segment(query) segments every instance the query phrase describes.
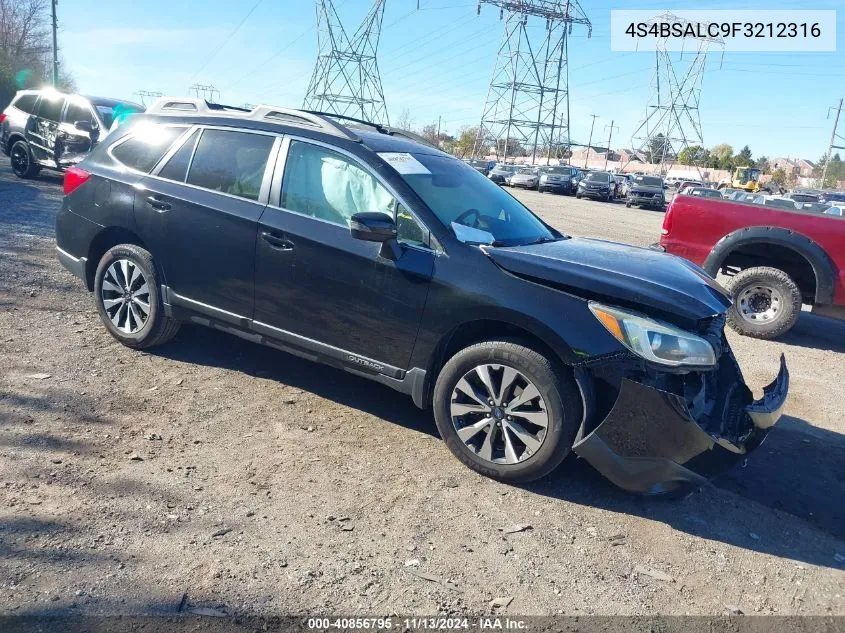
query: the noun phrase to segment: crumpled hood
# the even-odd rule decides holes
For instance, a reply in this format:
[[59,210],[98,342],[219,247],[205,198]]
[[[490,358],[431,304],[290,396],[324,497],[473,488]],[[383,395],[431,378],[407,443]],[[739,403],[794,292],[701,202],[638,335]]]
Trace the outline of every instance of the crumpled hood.
[[491,259],[502,268],[515,274],[550,283],[584,297],[609,297],[676,315],[687,320],[698,320],[722,313],[731,305],[731,300],[722,288],[702,270],[686,260],[659,251],[590,238],[571,238],[551,242],[525,246],[484,248]]

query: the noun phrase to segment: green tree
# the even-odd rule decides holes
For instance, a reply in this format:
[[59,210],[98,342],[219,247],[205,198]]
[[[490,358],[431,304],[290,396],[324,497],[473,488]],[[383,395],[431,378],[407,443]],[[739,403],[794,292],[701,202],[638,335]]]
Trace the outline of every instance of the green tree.
[[734,159],[734,164],[737,166],[748,166],[753,165],[752,153],[748,145],[745,145],[742,149],[736,156]]
[[768,174],[770,170],[769,162],[769,158],[765,156],[762,156],[753,161],[753,166],[761,170],[763,173]]
[[772,174],[771,182],[782,186],[786,186],[788,180],[788,176],[783,168],[777,168]]
[[684,148],[678,155],[678,160],[681,164],[690,166],[695,165],[705,165],[709,158],[709,151],[699,145],[695,145]]
[[715,145],[710,151],[710,161],[708,166],[719,169],[732,170],[734,166],[733,155],[733,150],[732,146],[726,143],[725,143]]
[[[465,158],[472,155],[478,135],[479,127],[464,126],[459,129],[457,137],[451,147],[451,153],[460,158]],[[486,154],[486,150],[480,153]]]

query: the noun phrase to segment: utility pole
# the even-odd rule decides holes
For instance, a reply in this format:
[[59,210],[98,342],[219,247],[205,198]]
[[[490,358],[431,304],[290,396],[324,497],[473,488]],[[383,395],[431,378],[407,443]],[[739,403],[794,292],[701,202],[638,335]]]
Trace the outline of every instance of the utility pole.
[[58,0],[51,0],[52,16],[52,54],[53,58],[52,67],[52,85],[55,89],[58,85],[59,77],[58,65],[59,66],[58,56],[57,35],[57,6]]
[[441,121],[442,115],[438,115],[438,122],[436,140],[436,145],[439,149],[440,145],[440,137]]
[[607,170],[608,157],[611,150],[611,142],[613,130],[614,128],[618,129],[618,126],[614,126],[614,120],[612,120],[610,125],[605,127],[606,129],[609,128],[609,133],[607,146],[607,150],[605,154],[605,159],[604,170]]
[[584,168],[586,169],[588,165],[589,152],[591,148],[591,145],[595,120],[599,115],[591,114],[592,119],[591,128],[587,148],[585,154],[585,159]]
[[[840,115],[843,108],[843,99],[840,99],[836,112],[835,120],[827,153],[822,178],[821,187],[823,190],[829,163],[832,157],[833,149],[845,149],[845,147],[835,145],[836,139],[838,138],[842,139],[842,137],[837,134]],[[828,111],[828,119],[830,115],[830,110],[834,109],[832,106]]]

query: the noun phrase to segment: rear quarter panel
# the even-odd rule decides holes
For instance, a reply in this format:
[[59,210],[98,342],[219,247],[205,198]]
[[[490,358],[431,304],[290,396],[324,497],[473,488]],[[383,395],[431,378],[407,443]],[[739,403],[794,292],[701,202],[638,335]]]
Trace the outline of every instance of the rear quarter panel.
[[675,197],[667,212],[668,233],[661,236],[660,243],[668,252],[688,259],[699,265],[703,264],[718,241],[736,231],[751,227],[775,227],[787,229],[804,236],[815,242],[827,253],[835,268],[836,282],[834,292],[834,303],[845,304],[845,219],[821,214],[783,210],[749,204],[679,195]]

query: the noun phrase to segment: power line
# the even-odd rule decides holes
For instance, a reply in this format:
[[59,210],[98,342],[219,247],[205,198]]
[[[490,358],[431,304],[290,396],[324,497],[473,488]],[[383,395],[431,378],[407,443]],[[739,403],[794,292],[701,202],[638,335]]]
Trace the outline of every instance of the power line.
[[225,46],[240,29],[247,20],[264,0],[257,0],[250,10],[228,35],[223,41],[206,60],[202,67],[195,73],[191,81],[194,81],[199,75]]

